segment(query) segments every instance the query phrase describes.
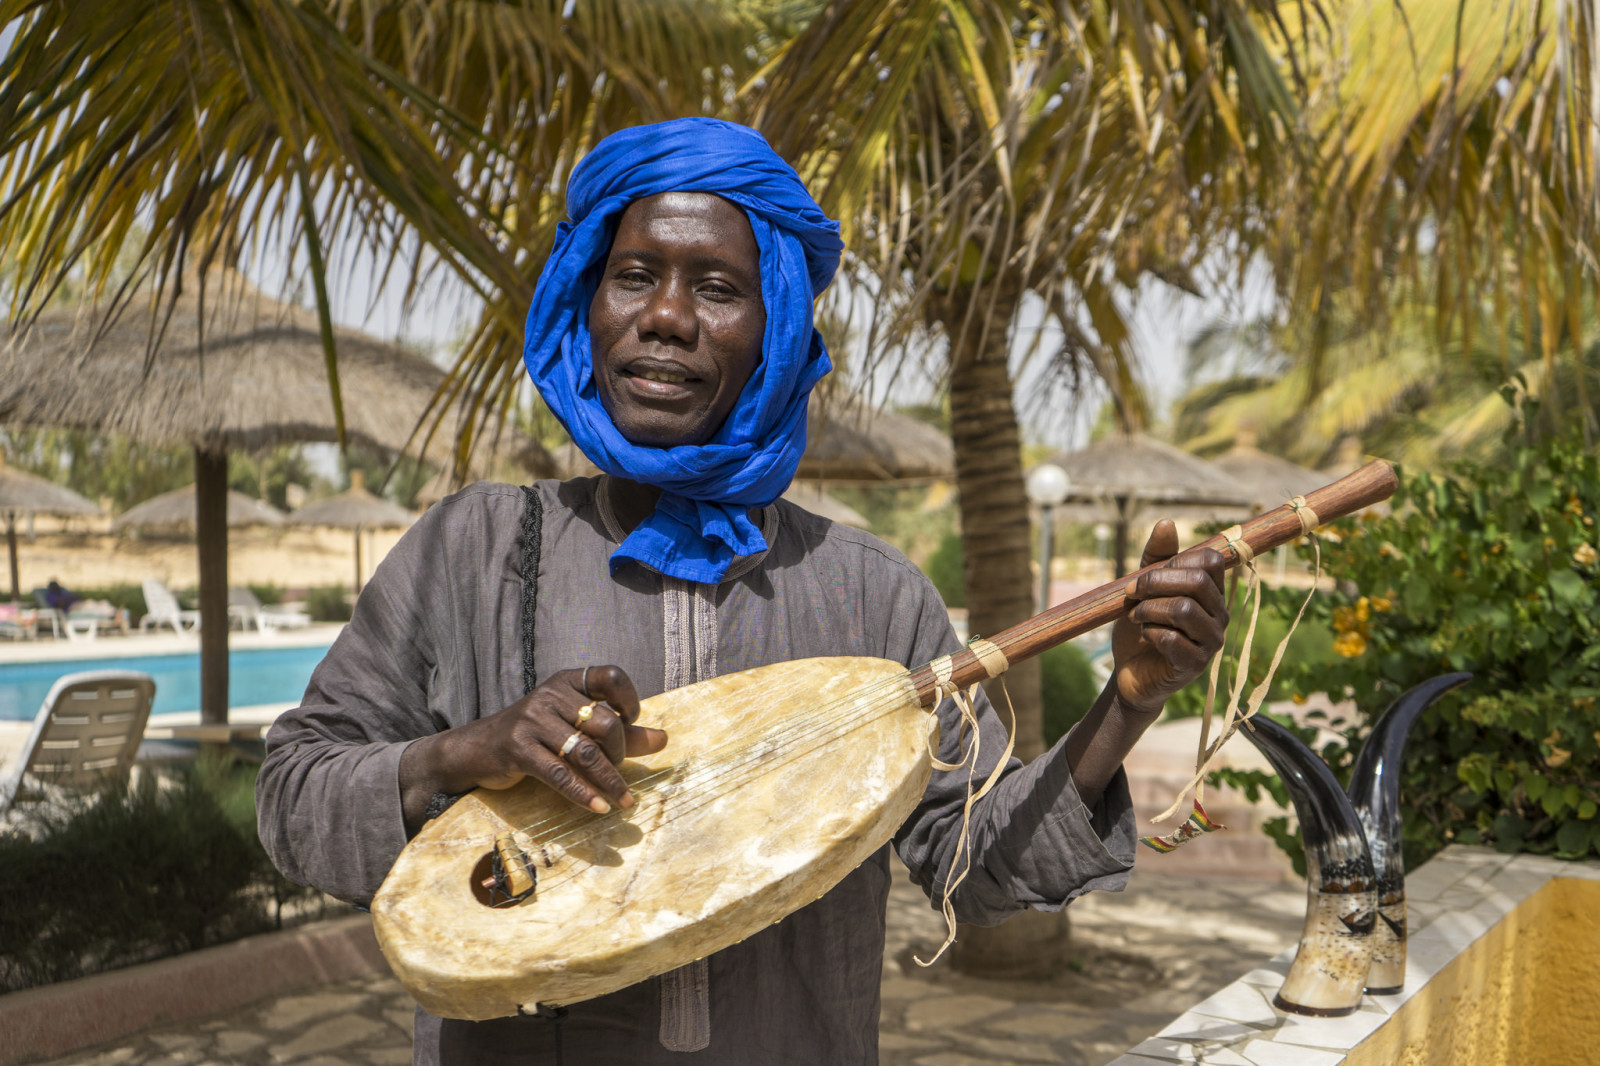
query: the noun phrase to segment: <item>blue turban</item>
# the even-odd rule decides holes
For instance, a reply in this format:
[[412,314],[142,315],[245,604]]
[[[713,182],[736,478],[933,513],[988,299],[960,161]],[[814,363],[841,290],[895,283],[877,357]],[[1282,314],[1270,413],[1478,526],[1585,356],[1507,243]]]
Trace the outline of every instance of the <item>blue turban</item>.
[[[771,504],[790,484],[805,448],[807,403],[811,389],[832,366],[812,319],[813,300],[832,280],[842,249],[838,224],[825,216],[794,172],[753,129],[707,118],[689,118],[619,131],[600,142],[573,171],[565,194],[570,220],[559,223],[554,248],[537,285],[526,326],[525,364],[541,395],[587,457],[606,473],[662,488],[656,508],[610,557],[613,572],[626,560],[640,561],[667,575],[699,582],[719,582],[733,559],[768,547],[746,510]],[[629,202],[668,191],[712,192],[745,209],[757,244],[766,322],[762,358],[722,427],[705,444],[658,447],[631,444],[614,426],[597,392],[588,326],[588,309],[619,218]]]

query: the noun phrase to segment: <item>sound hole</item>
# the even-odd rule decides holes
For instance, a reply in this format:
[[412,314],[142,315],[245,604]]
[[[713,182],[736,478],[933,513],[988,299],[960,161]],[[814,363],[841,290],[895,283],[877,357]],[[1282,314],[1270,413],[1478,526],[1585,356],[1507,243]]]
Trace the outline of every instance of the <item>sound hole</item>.
[[483,855],[473,868],[470,877],[470,887],[475,899],[484,906],[493,907],[506,898],[496,887],[496,877],[494,867],[495,854],[492,849]]

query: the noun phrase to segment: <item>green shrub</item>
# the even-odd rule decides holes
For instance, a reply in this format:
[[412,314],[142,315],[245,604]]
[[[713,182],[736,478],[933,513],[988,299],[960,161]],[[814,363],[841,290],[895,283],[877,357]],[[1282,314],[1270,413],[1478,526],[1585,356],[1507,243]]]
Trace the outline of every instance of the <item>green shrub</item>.
[[1087,657],[1077,646],[1067,643],[1049,649],[1040,655],[1044,739],[1047,746],[1053,746],[1088,710],[1101,692]]
[[289,900],[318,898],[316,892],[288,884],[272,867],[255,834],[252,768],[214,764],[181,772],[168,788],[147,778],[141,788],[114,781],[94,795],[30,813],[20,831],[0,832],[0,993],[126,966],[270,929],[281,923],[282,905]]
[[251,584],[247,586],[263,606],[277,605],[283,602],[285,594],[284,587],[275,583]]
[[1372,722],[1405,689],[1446,671],[1471,670],[1475,681],[1443,697],[1412,729],[1402,771],[1407,865],[1421,861],[1452,840],[1579,859],[1600,851],[1600,710],[1600,556],[1596,525],[1600,510],[1600,460],[1575,439],[1535,447],[1516,447],[1502,466],[1459,465],[1449,476],[1405,475],[1391,517],[1338,522],[1321,536],[1324,569],[1339,579],[1341,592],[1315,598],[1302,629],[1320,629],[1337,655],[1289,663],[1281,677],[1284,690],[1354,700],[1358,720],[1321,753],[1342,777]]
[[947,607],[962,608],[966,606],[964,580],[964,556],[960,532],[951,531],[944,536],[924,567],[924,571],[943,599]]
[[352,609],[345,587],[341,585],[311,587],[307,589],[305,599],[307,611],[313,620],[321,622],[347,622],[351,619]]

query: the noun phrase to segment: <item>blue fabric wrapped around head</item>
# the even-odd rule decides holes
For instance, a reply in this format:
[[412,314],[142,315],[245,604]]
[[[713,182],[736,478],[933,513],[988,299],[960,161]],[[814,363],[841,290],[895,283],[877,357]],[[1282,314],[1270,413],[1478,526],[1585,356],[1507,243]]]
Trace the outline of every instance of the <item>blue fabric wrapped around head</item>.
[[[807,403],[811,389],[832,366],[812,319],[812,302],[832,280],[842,249],[838,224],[825,216],[795,173],[754,129],[712,119],[690,118],[623,130],[604,139],[575,167],[567,187],[568,220],[559,224],[554,248],[538,283],[526,325],[525,362],[532,380],[580,449],[604,472],[662,488],[656,509],[611,556],[612,571],[628,559],[644,563],[664,574],[699,582],[719,582],[734,558],[764,550],[766,542],[746,511],[773,503],[790,484],[805,448]],[[668,191],[713,192],[744,209],[758,246],[766,326],[761,360],[723,426],[706,444],[658,447],[631,444],[619,433],[602,404],[594,377],[587,313],[596,288],[594,267],[604,263],[618,218],[630,202]]]

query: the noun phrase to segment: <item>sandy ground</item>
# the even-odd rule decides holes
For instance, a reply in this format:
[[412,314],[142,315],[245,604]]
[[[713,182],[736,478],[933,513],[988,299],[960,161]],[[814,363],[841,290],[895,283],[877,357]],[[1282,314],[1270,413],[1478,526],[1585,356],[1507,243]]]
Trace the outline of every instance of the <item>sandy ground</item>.
[[[52,531],[41,520],[34,539],[19,528],[18,543],[20,586],[24,594],[55,579],[70,588],[91,588],[120,583],[138,584],[148,578],[157,578],[176,590],[198,584],[198,559],[194,538],[159,538],[151,536],[114,535],[104,531]],[[354,533],[331,529],[246,528],[234,530],[230,538],[229,566],[230,584],[272,584],[300,590],[310,586],[342,584],[349,589],[354,579]],[[366,576],[397,542],[402,530],[363,533],[363,563]]]

